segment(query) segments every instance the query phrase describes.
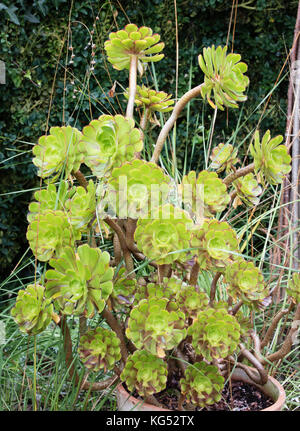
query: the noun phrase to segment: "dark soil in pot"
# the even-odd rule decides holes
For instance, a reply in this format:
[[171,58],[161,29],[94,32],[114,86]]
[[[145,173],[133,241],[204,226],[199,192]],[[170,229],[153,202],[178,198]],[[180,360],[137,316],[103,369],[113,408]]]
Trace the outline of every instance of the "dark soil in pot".
[[[219,402],[204,408],[196,408],[197,411],[259,411],[271,406],[274,402],[273,400],[261,391],[254,385],[240,381],[232,381],[231,384],[227,383],[222,392],[222,398]],[[171,388],[154,395],[156,399],[161,405],[163,407],[167,409],[178,411],[178,396],[179,392],[177,388]],[[183,404],[183,408],[190,411],[190,406]],[[135,391],[132,395],[136,398],[141,399]]]
[[[203,411],[256,411],[262,410],[272,405],[274,401],[263,393],[254,385],[253,385],[239,381],[232,381],[230,387],[229,383],[226,384],[222,392],[222,398],[219,402],[201,409],[202,408],[196,408],[196,410]],[[166,390],[154,396],[162,405],[171,410],[178,410],[178,397],[170,391]],[[186,408],[185,403],[182,407]]]

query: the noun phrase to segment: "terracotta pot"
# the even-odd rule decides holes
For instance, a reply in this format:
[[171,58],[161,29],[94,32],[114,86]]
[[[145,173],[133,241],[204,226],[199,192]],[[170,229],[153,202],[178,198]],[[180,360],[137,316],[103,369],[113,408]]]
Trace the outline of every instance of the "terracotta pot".
[[[240,368],[235,368],[232,374],[232,380],[241,381],[252,384],[259,388],[263,392],[274,400],[274,404],[267,408],[261,411],[279,411],[283,408],[285,401],[285,392],[281,384],[273,377],[269,376],[268,381],[265,385],[259,385],[253,382],[250,378],[245,371]],[[160,408],[137,399],[129,394],[125,389],[121,383],[117,388],[117,393],[116,391],[118,410],[121,411],[171,411],[168,409]],[[257,372],[252,368],[250,369],[254,372]]]

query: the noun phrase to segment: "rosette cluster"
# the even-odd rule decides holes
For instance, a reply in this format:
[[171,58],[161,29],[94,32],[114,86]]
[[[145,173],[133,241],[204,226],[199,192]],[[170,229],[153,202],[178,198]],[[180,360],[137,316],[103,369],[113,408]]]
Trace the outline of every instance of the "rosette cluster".
[[103,368],[105,371],[113,369],[117,361],[121,360],[120,341],[116,334],[112,331],[101,327],[88,330],[85,334],[81,336],[78,349],[79,356],[85,367],[93,371],[98,371]]
[[129,69],[130,65],[131,56],[137,56],[139,61],[143,63],[152,62],[156,62],[162,59],[165,55],[160,53],[164,47],[164,43],[160,42],[160,36],[157,34],[153,34],[151,28],[143,26],[139,28],[136,24],[127,24],[124,29],[110,33],[109,38],[104,45],[108,59],[115,69],[120,70],[125,69]]
[[[224,107],[238,108],[237,102],[245,101],[247,98],[244,94],[246,88],[249,84],[249,78],[243,74],[247,71],[247,65],[240,61],[241,55],[232,53],[227,55],[227,46],[223,47],[219,46],[216,49],[214,45],[212,47],[204,48],[203,55],[198,56],[199,65],[205,75],[204,82],[201,89],[202,98],[207,98],[208,103],[215,109],[216,107],[224,111]],[[214,101],[211,100],[212,97]]]
[[131,391],[136,390],[140,396],[145,397],[160,392],[165,389],[167,380],[167,373],[168,375],[167,365],[163,360],[152,354],[144,350],[136,351],[128,357],[126,364],[120,376],[122,381],[125,382],[130,392]]
[[21,331],[30,335],[36,335],[43,331],[49,324],[52,318],[53,312],[53,306],[50,299],[46,299],[44,294],[46,289],[42,285],[36,284],[29,284],[26,288],[19,291],[17,297],[15,305],[11,310],[11,314]]
[[89,245],[85,244],[78,247],[76,255],[73,248],[67,247],[64,249],[59,258],[50,260],[50,265],[55,269],[51,269],[46,272],[46,290],[47,296],[54,300],[61,313],[68,315],[84,315],[89,318],[93,317],[96,309],[99,313],[103,311],[107,300],[111,294],[113,289],[113,285],[112,280],[114,271],[109,265],[110,257],[109,253],[96,248],[91,248]]
[[263,184],[266,182],[273,185],[282,183],[283,179],[291,170],[291,158],[285,145],[280,145],[283,140],[283,136],[279,135],[271,139],[271,135],[268,129],[260,142],[259,131],[256,131],[254,135],[254,144],[251,144],[250,149],[251,154],[254,159],[255,171],[260,177]]

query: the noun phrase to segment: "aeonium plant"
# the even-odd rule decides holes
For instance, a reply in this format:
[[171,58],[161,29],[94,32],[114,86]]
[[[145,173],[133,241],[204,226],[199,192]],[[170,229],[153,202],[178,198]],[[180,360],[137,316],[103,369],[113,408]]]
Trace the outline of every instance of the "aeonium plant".
[[[247,67],[238,54],[227,54],[227,47],[207,47],[198,58],[205,82],[188,91],[175,105],[170,95],[137,84],[137,77],[145,72],[147,63],[162,60],[164,44],[150,28],[129,24],[124,29],[111,33],[104,47],[109,61],[116,70],[129,70],[128,88],[125,95],[127,103],[126,115],[103,115],[93,120],[80,131],[71,126],[51,127],[49,135],[41,137],[33,149],[34,163],[47,186],[34,195],[34,201],[29,206],[27,238],[34,256],[46,265],[46,271],[41,279],[19,291],[12,314],[21,331],[34,336],[44,331],[52,319],[62,329],[69,373],[79,383],[79,375],[76,365],[85,367],[88,372],[109,371],[112,376],[98,382],[90,383],[84,378],[81,389],[104,389],[118,380],[151,404],[160,404],[154,396],[169,387],[177,376],[178,410],[188,403],[196,408],[202,408],[219,401],[226,380],[232,367],[241,367],[255,383],[265,384],[268,378],[266,365],[282,359],[291,349],[296,326],[291,326],[280,348],[269,355],[267,346],[281,317],[295,309],[294,321],[300,320],[300,291],[299,274],[295,273],[288,284],[289,308],[276,315],[261,341],[243,312],[247,307],[251,312],[264,307],[270,294],[270,287],[259,268],[250,260],[244,258],[240,248],[240,237],[225,217],[230,206],[245,205],[254,209],[268,184],[280,184],[290,169],[291,159],[279,135],[272,138],[269,130],[260,138],[258,130],[254,135],[254,144],[249,144],[252,163],[239,167],[238,149],[223,142],[212,148],[210,169],[188,172],[178,184],[160,165],[160,156],[166,139],[181,111],[191,99],[200,96],[215,109],[234,108],[246,100],[245,91],[249,83],[246,73]],[[143,148],[148,125],[156,111],[164,113],[173,111],[160,132],[150,160],[144,156]],[[68,321],[69,316],[80,321],[78,353],[81,365],[75,361]],[[98,245],[99,231],[104,228],[113,245],[113,254]],[[89,182],[80,169],[82,164],[91,170]],[[208,291],[203,284],[204,277],[212,281]],[[102,317],[100,326],[95,324],[97,314]],[[138,271],[141,266],[149,268],[147,272]],[[137,111],[140,115],[140,126],[137,122]],[[218,291],[224,291],[222,302]]]

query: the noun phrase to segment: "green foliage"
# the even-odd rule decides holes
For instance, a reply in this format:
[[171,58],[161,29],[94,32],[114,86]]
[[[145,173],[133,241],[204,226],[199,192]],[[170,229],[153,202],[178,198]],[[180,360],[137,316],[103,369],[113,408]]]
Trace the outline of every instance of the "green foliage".
[[30,335],[36,335],[43,331],[49,324],[52,318],[53,310],[53,305],[51,304],[51,300],[45,298],[45,289],[42,285],[36,284],[30,284],[25,289],[19,290],[15,305],[11,310],[11,314],[21,331]]
[[216,169],[218,174],[219,173],[225,170],[227,174],[232,170],[233,166],[238,162],[237,154],[238,150],[234,148],[231,144],[225,144],[221,143],[213,149],[210,158],[212,161],[211,166],[210,164],[211,169]]
[[263,184],[267,182],[270,184],[278,184],[282,182],[285,175],[290,172],[291,168],[290,164],[291,162],[291,157],[288,153],[288,148],[284,145],[279,145],[283,140],[283,136],[279,135],[271,139],[270,131],[268,130],[264,135],[260,143],[259,132],[255,131],[254,140],[254,144],[250,144],[250,152],[254,159],[255,171],[259,176]]
[[81,142],[84,146],[86,153],[84,163],[92,170],[93,174],[100,177],[110,172],[112,168],[118,166],[123,162],[132,159],[135,152],[141,151],[143,147],[143,143],[138,129],[134,127],[134,120],[128,119],[121,115],[112,116],[106,115],[102,115],[96,120],[92,120],[89,125],[83,128],[83,137]]
[[234,205],[241,203],[241,201],[250,206],[254,205],[258,205],[260,199],[259,198],[262,192],[262,187],[261,187],[252,172],[242,177],[241,177],[234,181],[233,184],[236,190],[237,196],[235,199]]
[[139,394],[144,397],[162,391],[166,386],[168,372],[166,363],[161,359],[154,355],[144,350],[139,351],[136,351],[129,357],[121,374],[121,380],[126,383],[126,384],[130,392],[136,389]]
[[51,127],[50,131],[50,135],[40,137],[37,145],[33,146],[33,155],[34,153],[33,163],[38,167],[38,171],[37,175],[43,178],[51,177],[51,182],[55,182],[61,174],[67,179],[72,171],[78,171],[83,160],[85,148],[81,143],[81,133],[75,128],[69,127]]
[[293,299],[296,303],[300,303],[300,277],[299,273],[294,273],[291,280],[289,282],[287,288],[287,294],[293,298]]
[[229,314],[225,309],[221,308],[219,309],[209,308],[199,312],[197,317],[189,328],[188,333],[192,338],[192,344],[196,353],[203,356],[206,360],[211,361],[213,359],[224,358],[233,353],[237,347],[240,337],[240,326],[235,317]]
[[143,218],[138,219],[137,228],[135,232],[135,238],[138,248],[142,251],[145,256],[151,260],[155,260],[159,264],[166,264],[171,263],[176,260],[185,260],[191,234],[187,227],[192,225],[192,220],[187,213],[179,208],[175,207],[170,204],[166,204],[156,210],[154,217],[149,219]]
[[226,267],[225,274],[225,279],[228,284],[228,292],[232,297],[232,298],[241,300],[249,306],[258,306],[261,301],[268,296],[268,291],[261,271],[251,262],[247,262],[242,259],[240,259],[231,265]]
[[76,240],[81,239],[81,233],[72,228],[65,213],[59,210],[54,210],[46,209],[38,213],[28,226],[26,237],[28,241],[33,254],[35,255],[38,260],[45,262],[49,260],[54,254],[59,255],[65,246],[70,245],[74,245]]
[[[116,204],[117,215],[122,218],[128,214],[131,218],[136,219],[147,215],[151,204],[150,200],[152,196],[151,191],[155,192],[156,185],[159,192],[158,197],[161,201],[156,204],[162,205],[163,196],[169,195],[169,188],[170,178],[164,174],[163,170],[154,163],[137,159],[122,164],[119,168],[114,168],[108,181],[109,186],[108,191],[108,200],[114,200]],[[124,196],[119,192],[123,190]]]
[[[227,46],[223,47],[219,46],[216,49],[214,45],[212,47],[204,48],[203,55],[198,56],[199,65],[205,75],[204,85],[202,86],[201,93],[203,98],[206,98],[210,105],[215,109],[216,107],[222,110],[226,107],[237,108],[238,106],[237,102],[245,101],[247,98],[244,94],[246,88],[249,84],[249,78],[243,74],[247,71],[247,64],[240,62],[241,56],[238,54],[233,54],[233,53],[226,55],[227,50]],[[211,93],[213,93],[214,103],[211,99]]]
[[112,292],[113,286],[112,280],[114,271],[109,267],[110,255],[106,252],[102,252],[98,249],[91,248],[87,243],[78,247],[77,253],[70,247],[64,248],[58,259],[51,259],[49,263],[55,269],[46,271],[46,292],[47,296],[53,299],[58,308],[63,314],[70,315],[79,315],[83,314],[87,317],[92,318],[95,312],[95,308],[99,313],[105,308],[106,301]]
[[115,69],[120,70],[125,69],[123,68],[129,69],[131,56],[136,55],[140,62],[156,62],[162,59],[165,55],[161,54],[157,54],[164,48],[164,42],[158,43],[161,37],[157,34],[153,34],[153,31],[149,28],[144,26],[139,28],[134,24],[127,24],[124,29],[110,33],[109,40],[105,42],[104,46],[109,61]]
[[120,341],[113,331],[99,327],[88,331],[82,336],[81,335],[78,350],[79,356],[85,367],[92,371],[98,371],[103,368],[104,371],[112,369],[121,358],[120,345]]
[[192,203],[192,210],[195,215],[199,215],[201,205],[203,205],[204,214],[201,215],[207,217],[212,217],[218,212],[222,212],[230,201],[230,197],[227,191],[227,187],[218,176],[216,172],[202,171],[196,176],[196,171],[190,171],[187,175],[183,177],[180,187],[183,195],[183,202],[186,207],[190,203]]
[[185,372],[185,377],[180,380],[181,390],[182,394],[186,396],[187,400],[200,407],[204,407],[213,403],[220,401],[224,382],[224,378],[219,373],[218,368],[212,365],[209,365],[204,362],[197,362],[194,364],[188,366]]
[[[136,107],[142,107],[147,108],[150,112],[155,111],[165,113],[173,110],[174,100],[170,100],[172,96],[162,91],[157,91],[153,89],[149,89],[144,85],[141,86],[137,85],[136,92],[135,101]],[[124,94],[127,100],[129,96],[128,89]]]
[[165,357],[165,350],[169,350],[178,345],[181,340],[185,337],[186,333],[184,326],[185,315],[177,308],[175,303],[171,311],[168,311],[167,306],[170,305],[168,299],[164,298],[159,299],[155,297],[148,300],[144,299],[140,301],[138,305],[134,307],[129,316],[128,327],[126,330],[126,335],[138,349],[144,349],[153,354],[161,358]]
[[235,231],[230,226],[227,222],[222,222],[212,219],[212,220],[204,222],[202,226],[195,226],[193,230],[191,241],[191,247],[195,248],[197,249],[192,251],[196,254],[198,263],[202,269],[212,269],[220,271],[228,265],[232,264],[235,259],[238,252],[238,242]]

